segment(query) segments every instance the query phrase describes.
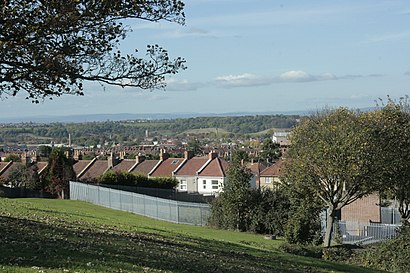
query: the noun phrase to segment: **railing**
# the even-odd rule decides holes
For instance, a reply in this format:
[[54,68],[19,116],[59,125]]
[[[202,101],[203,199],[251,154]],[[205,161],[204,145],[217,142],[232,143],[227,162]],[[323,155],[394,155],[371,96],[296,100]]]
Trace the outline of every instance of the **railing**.
[[394,238],[397,236],[397,232],[400,225],[396,224],[390,224],[368,223],[364,223],[349,221],[337,221],[334,226],[334,236],[340,236],[341,241],[345,244],[368,244]]
[[122,191],[114,189],[76,182],[70,182],[70,199],[75,200],[79,200],[114,209],[131,212],[133,213],[171,222],[195,225],[206,225],[210,212],[210,206],[206,204],[193,203],[177,201],[159,198],[131,192]]

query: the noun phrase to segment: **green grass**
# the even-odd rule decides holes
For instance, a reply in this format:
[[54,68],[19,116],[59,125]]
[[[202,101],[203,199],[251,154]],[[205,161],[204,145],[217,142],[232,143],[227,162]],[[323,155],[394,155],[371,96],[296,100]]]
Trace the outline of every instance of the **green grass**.
[[259,235],[218,230],[208,228],[174,224],[100,207],[80,201],[36,199],[0,199],[0,272],[205,272],[354,272],[376,272],[371,270],[286,254],[276,250],[281,240],[266,240]]

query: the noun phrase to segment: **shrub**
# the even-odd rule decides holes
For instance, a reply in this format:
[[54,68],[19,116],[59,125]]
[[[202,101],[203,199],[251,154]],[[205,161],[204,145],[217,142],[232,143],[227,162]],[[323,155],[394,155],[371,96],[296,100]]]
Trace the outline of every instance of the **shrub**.
[[104,173],[104,174],[100,176],[98,180],[100,182],[98,183],[105,184],[114,185],[119,184],[117,177],[118,178],[117,172],[111,170]]
[[292,244],[288,243],[284,243],[279,246],[280,250],[287,253],[296,255],[301,256],[317,258],[321,258],[323,254],[322,253],[322,247],[318,246],[310,245]]
[[359,249],[359,247],[354,245],[338,245],[340,246],[336,246],[323,249],[323,253],[322,258],[325,260],[340,262],[345,262],[349,261],[351,257],[354,252],[354,249]]
[[382,270],[386,270],[390,272],[396,272],[400,273],[409,272],[410,264],[410,228],[409,224],[405,224],[400,230],[397,238],[377,244],[370,246],[366,248],[355,256],[353,261],[360,265]]
[[148,178],[147,176],[139,174],[137,175],[130,173],[126,171],[114,171],[110,170],[105,173],[99,177],[98,182],[101,184],[116,185],[129,186],[146,187],[150,188],[173,189],[178,183],[177,179],[170,177]]
[[154,188],[171,189],[175,188],[178,184],[178,182],[175,178],[169,177],[155,177],[149,179],[150,185],[150,187]]

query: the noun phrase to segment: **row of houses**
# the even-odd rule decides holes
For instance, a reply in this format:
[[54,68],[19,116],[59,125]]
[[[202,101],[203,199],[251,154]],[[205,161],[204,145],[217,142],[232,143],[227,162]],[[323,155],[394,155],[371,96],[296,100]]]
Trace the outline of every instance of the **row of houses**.
[[[222,191],[224,186],[227,182],[227,171],[229,164],[227,161],[220,157],[218,153],[213,151],[209,152],[207,156],[198,157],[194,157],[192,151],[185,151],[183,158],[170,157],[164,150],[161,150],[159,160],[146,159],[144,155],[139,155],[134,159],[125,159],[123,153],[116,156],[112,154],[106,159],[102,160],[97,157],[90,160],[75,160],[73,167],[75,173],[78,181],[91,182],[96,182],[101,175],[110,170],[117,171],[121,171],[153,177],[175,177],[179,182],[176,190],[192,193],[197,193],[205,195],[214,195]],[[253,175],[250,183],[252,188],[274,188],[275,183],[279,182],[279,177],[281,173],[282,160],[268,167],[265,163],[253,162],[247,163],[247,166],[251,171]],[[40,173],[44,171],[48,163],[30,160],[30,158],[24,157],[21,162],[0,162],[0,176],[5,182],[12,170],[16,168],[19,164],[33,164],[37,165],[37,169]],[[74,152],[73,157],[78,159],[78,154]]]
[[[100,176],[109,170],[118,171],[124,171],[136,174],[141,174],[150,177],[175,177],[179,182],[176,190],[192,193],[197,193],[205,195],[213,195],[221,192],[224,186],[227,182],[227,177],[226,172],[229,165],[227,161],[220,157],[218,153],[211,151],[207,156],[199,157],[194,157],[192,151],[185,151],[183,158],[170,157],[164,150],[161,150],[159,160],[146,159],[145,156],[139,155],[135,159],[125,159],[121,157],[109,156],[107,160],[100,160],[96,158],[92,160],[78,160],[74,165],[74,170],[79,181],[94,181]],[[262,163],[253,162],[246,164],[251,170],[253,175],[250,183],[252,188],[274,188],[274,181],[278,181],[280,174],[282,161],[280,161],[270,167]]]

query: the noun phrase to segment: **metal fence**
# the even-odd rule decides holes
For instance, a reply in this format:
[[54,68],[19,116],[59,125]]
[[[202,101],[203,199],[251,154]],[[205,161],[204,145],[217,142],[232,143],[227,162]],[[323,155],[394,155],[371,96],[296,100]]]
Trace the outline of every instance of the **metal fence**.
[[397,232],[400,225],[396,224],[365,223],[349,221],[337,221],[334,226],[334,236],[340,236],[339,239],[345,244],[368,244],[394,238],[397,236]]
[[110,208],[129,212],[171,222],[195,225],[206,225],[210,212],[210,206],[206,204],[184,202],[159,198],[131,192],[122,191],[114,189],[76,182],[70,182],[70,199],[84,201]]

